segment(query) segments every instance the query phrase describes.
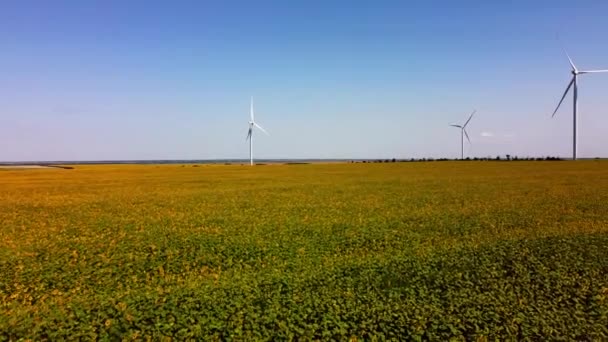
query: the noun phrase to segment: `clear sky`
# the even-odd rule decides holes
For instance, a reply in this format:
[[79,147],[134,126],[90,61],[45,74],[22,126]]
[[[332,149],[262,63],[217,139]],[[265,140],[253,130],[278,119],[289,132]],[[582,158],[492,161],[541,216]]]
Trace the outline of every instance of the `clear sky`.
[[[608,68],[608,1],[594,1],[320,1],[46,1],[8,0],[0,2],[0,160],[204,159],[249,157],[246,136],[250,95],[255,97],[256,118],[271,136],[254,133],[256,158],[362,158],[457,157],[460,151],[458,130],[447,124],[462,123],[474,108],[479,111],[468,127],[473,143],[465,149],[470,156],[522,155],[560,155],[566,157],[571,155],[572,113],[570,96],[553,120],[550,116],[569,80],[569,65],[561,47],[565,45],[580,68]],[[579,155],[583,157],[608,156],[608,74],[582,75],[579,90],[580,106]]]

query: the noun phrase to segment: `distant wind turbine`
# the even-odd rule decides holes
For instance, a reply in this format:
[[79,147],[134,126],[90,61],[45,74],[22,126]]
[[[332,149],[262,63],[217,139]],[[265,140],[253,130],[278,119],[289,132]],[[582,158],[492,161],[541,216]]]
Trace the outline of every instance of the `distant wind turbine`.
[[247,136],[246,140],[249,140],[249,147],[250,165],[254,165],[253,160],[253,138],[253,133],[254,127],[256,127],[267,135],[269,135],[267,131],[263,129],[260,125],[255,122],[254,117],[254,112],[253,97],[251,97],[250,110],[250,116],[249,127]]
[[465,125],[450,124],[450,126],[459,128],[461,131],[461,159],[464,159],[464,138],[466,135],[467,140],[471,143],[470,139],[466,130],[466,127],[471,120],[473,116],[476,112],[476,110],[474,110],[470,115],[468,119],[464,124]]
[[592,73],[601,73],[608,72],[608,70],[586,70],[584,71],[578,70],[570,57],[566,50],[565,52],[567,57],[572,68],[571,72],[573,76],[555,110],[551,116],[554,117],[561,105],[566,96],[571,88],[573,87],[573,144],[572,159],[575,160],[577,159],[577,123],[578,101],[578,76],[583,74]]

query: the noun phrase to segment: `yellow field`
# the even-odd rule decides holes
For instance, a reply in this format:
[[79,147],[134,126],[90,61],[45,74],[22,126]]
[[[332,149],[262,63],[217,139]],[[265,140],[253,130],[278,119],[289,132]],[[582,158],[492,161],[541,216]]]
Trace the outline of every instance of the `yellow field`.
[[455,162],[238,166],[210,165],[129,165],[75,166],[74,170],[42,169],[0,171],[0,339],[116,338],[235,339],[440,339],[529,338],[608,339],[608,161],[561,162]]

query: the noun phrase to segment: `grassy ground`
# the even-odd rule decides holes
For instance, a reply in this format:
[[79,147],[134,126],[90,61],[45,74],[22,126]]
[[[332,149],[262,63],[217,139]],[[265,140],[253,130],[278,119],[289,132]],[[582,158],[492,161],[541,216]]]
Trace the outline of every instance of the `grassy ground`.
[[440,339],[608,339],[608,161],[575,162],[470,162],[236,166],[126,165],[78,166],[74,169],[9,170],[0,172],[0,340],[24,338],[41,339],[75,338],[126,339],[151,338],[202,339]]

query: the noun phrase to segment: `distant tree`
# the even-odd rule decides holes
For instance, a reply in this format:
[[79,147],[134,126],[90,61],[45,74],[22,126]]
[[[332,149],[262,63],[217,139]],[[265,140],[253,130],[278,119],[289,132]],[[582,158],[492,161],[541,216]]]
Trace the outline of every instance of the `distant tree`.
[[394,164],[396,161],[396,159],[394,158],[391,160]]
[[500,156],[496,156],[495,160],[498,161],[502,160],[501,159],[501,157]]
[[506,160],[509,161],[511,160],[511,155],[510,154],[506,154]]

